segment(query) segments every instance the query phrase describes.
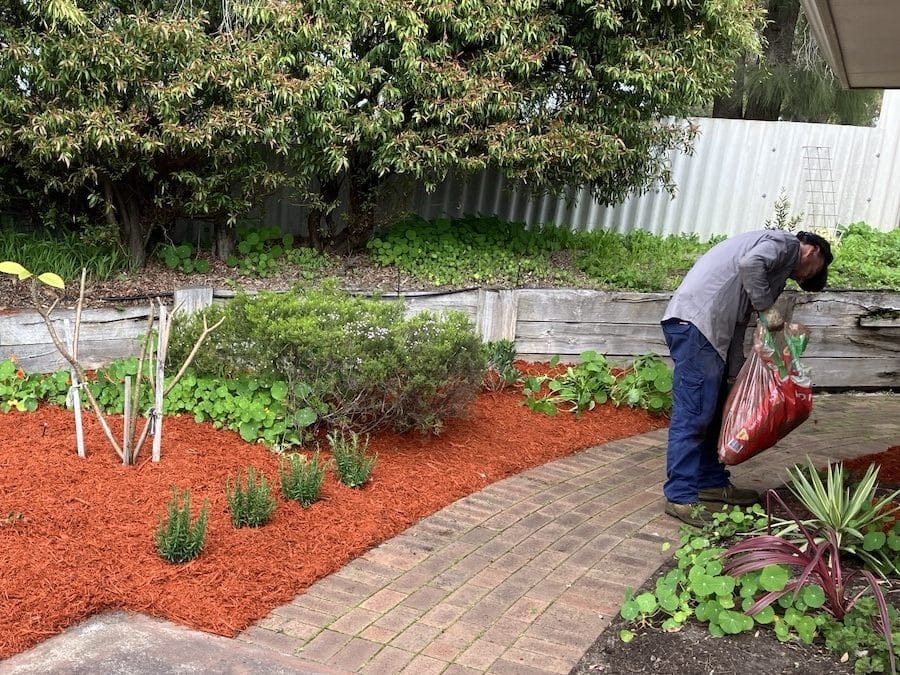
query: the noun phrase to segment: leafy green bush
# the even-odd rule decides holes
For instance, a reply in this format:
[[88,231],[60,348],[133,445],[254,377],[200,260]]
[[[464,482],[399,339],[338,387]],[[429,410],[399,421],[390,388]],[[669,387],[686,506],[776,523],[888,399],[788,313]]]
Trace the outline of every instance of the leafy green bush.
[[245,480],[238,474],[235,480],[226,482],[226,492],[229,510],[234,528],[240,528],[245,526],[254,527],[259,527],[269,521],[276,507],[276,503],[271,494],[271,489],[263,474],[257,474],[253,467],[248,467]]
[[13,410],[33,412],[37,408],[40,401],[48,400],[58,404],[64,403],[68,387],[68,373],[63,371],[49,376],[44,376],[40,374],[27,374],[19,368],[16,362],[11,359],[0,361],[0,412],[6,413]]
[[199,555],[205,543],[206,530],[208,515],[208,503],[204,504],[195,523],[191,522],[190,503],[190,492],[186,489],[180,497],[177,490],[173,485],[172,496],[167,507],[167,514],[165,520],[161,519],[155,535],[155,539],[157,550],[160,556],[171,563],[179,563],[188,561]]
[[257,227],[245,224],[238,227],[237,253],[226,258],[226,264],[239,270],[242,274],[263,277],[270,277],[282,271],[287,263],[300,268],[302,278],[312,278],[315,272],[325,267],[328,263],[327,257],[309,248],[294,248],[294,236],[288,233],[284,233],[277,227]]
[[440,285],[484,284],[505,281],[521,281],[529,274],[546,274],[549,269],[549,253],[565,248],[572,235],[567,229],[552,227],[529,228],[523,223],[505,222],[494,216],[468,216],[457,219],[439,219],[428,221],[416,216],[412,216],[392,225],[386,232],[371,240],[368,245],[373,260],[382,266],[395,266],[407,274]]
[[844,227],[840,242],[833,247],[834,261],[829,267],[829,286],[836,288],[854,288],[858,289],[875,288],[895,289],[900,288],[900,227],[887,232],[881,232],[861,222]]
[[195,252],[193,246],[188,243],[177,244],[171,244],[160,246],[157,250],[156,254],[166,267],[186,273],[205,273],[209,271],[209,264],[208,260],[195,257]]
[[[225,322],[207,339],[193,363],[198,376],[234,379],[244,376],[285,382],[284,403],[289,426],[297,413],[305,424],[314,416],[317,424],[331,425],[346,424],[361,430],[390,425],[400,430],[412,428],[438,429],[445,418],[458,416],[478,393],[484,368],[481,344],[466,317],[454,312],[439,316],[425,312],[405,320],[401,304],[348,295],[329,285],[324,287],[281,294],[261,293],[256,297],[239,296],[223,308],[212,308],[213,319],[224,314]],[[199,316],[175,326],[168,354],[173,363],[182,360],[192,345],[200,325]]]
[[318,500],[325,474],[325,467],[319,460],[319,453],[317,450],[311,459],[298,453],[292,453],[282,458],[279,470],[280,482],[283,496],[287,499],[297,501],[305,508]]
[[367,450],[369,442],[368,436],[361,445],[359,434],[353,433],[345,434],[336,430],[331,432],[327,436],[331,449],[336,471],[340,482],[352,488],[360,487],[368,481],[377,459],[377,455],[367,455]]
[[655,354],[649,353],[635,359],[629,368],[617,377],[610,390],[610,397],[614,404],[646,409],[655,413],[662,413],[671,409],[673,375],[672,370]]
[[636,230],[624,235],[602,230],[578,233],[574,246],[582,251],[574,260],[577,267],[602,287],[640,291],[672,290],[677,287],[684,275],[693,265],[699,257],[723,237],[716,238],[702,243],[696,235],[675,235],[663,238],[641,230]]
[[[555,415],[560,406],[568,406],[564,409],[577,415],[586,410],[592,410],[596,405],[605,403],[608,399],[614,380],[610,366],[605,356],[589,349],[581,354],[579,363],[569,367],[561,374],[550,376],[529,376],[525,378],[523,392],[526,397],[525,403],[530,409],[550,415]],[[555,355],[550,362],[551,367],[555,367],[560,359]],[[545,385],[549,392],[544,391]]]

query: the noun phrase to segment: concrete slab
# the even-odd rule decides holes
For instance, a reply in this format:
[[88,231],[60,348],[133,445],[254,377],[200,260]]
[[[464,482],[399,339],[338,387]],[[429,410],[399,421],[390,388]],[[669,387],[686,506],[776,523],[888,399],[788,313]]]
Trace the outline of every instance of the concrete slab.
[[116,611],[93,616],[30,650],[0,662],[0,673],[7,675],[53,674],[58,675],[150,675],[199,673],[236,675],[264,673],[268,675],[334,675],[344,672],[227,638],[197,631],[175,624],[142,615]]

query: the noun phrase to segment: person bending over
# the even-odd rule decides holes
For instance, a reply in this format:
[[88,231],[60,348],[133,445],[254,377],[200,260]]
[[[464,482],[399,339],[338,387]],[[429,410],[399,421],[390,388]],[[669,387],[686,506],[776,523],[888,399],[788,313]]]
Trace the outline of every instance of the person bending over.
[[800,232],[795,235],[782,230],[763,230],[744,233],[722,241],[700,257],[674,293],[663,316],[661,326],[674,364],[673,403],[667,450],[667,479],[664,486],[665,513],[697,527],[704,523],[708,514],[697,507],[701,501],[746,506],[757,502],[760,493],[731,485],[729,470],[718,460],[717,445],[727,388],[744,363],[743,347],[746,329],[753,311],[766,315],[772,329],[779,329],[781,320],[772,306],[784,289],[788,278],[793,278],[804,291],[820,291],[826,286],[828,266],[833,258],[828,240],[812,233]]

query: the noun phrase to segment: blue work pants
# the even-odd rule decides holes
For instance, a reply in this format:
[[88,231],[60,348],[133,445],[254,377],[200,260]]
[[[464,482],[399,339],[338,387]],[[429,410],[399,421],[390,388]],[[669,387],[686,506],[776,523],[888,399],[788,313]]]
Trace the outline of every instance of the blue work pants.
[[702,333],[691,323],[672,319],[663,322],[662,327],[674,366],[673,393],[673,407],[668,437],[667,458],[667,480],[664,486],[664,493],[668,501],[678,503],[692,503],[698,501],[698,490],[729,485],[729,473],[717,457],[717,445],[726,390],[725,362]]

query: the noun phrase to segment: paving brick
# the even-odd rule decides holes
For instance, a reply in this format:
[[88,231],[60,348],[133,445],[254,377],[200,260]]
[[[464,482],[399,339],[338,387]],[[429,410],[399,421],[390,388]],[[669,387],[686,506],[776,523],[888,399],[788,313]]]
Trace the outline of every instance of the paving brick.
[[459,541],[474,544],[479,546],[493,538],[497,534],[496,530],[483,526],[478,526],[459,536]]
[[452,663],[443,671],[442,675],[480,675],[481,671],[463,666],[456,663]]
[[457,622],[449,627],[423,648],[422,653],[442,660],[453,661],[481,635],[482,631],[480,627],[462,622]]
[[390,646],[386,646],[362,667],[359,672],[374,675],[384,675],[387,673],[395,673],[399,672],[413,660],[415,654]]
[[430,583],[430,585],[449,591],[457,588],[470,578],[485,568],[492,563],[491,559],[475,553],[473,553],[460,560],[440,574],[435,577]]
[[443,602],[460,607],[469,608],[480,602],[483,598],[490,590],[489,588],[468,583],[455,590],[444,598]]
[[527,631],[532,624],[522,622],[506,616],[502,616],[487,627],[481,637],[484,640],[508,647],[512,645],[517,639]]
[[565,645],[525,635],[521,637],[514,643],[513,648],[531,652],[540,655],[544,655],[552,658],[575,663],[580,659],[583,654],[584,650],[578,647],[571,645]]
[[390,643],[393,646],[414,653],[418,653],[442,632],[442,628],[421,623],[413,623],[395,637]]
[[418,569],[414,569],[404,573],[392,582],[388,587],[389,589],[404,593],[410,594],[427,584],[435,576],[432,574],[427,574]]
[[[566,659],[544,655],[514,647],[507,650],[502,657],[502,661],[507,661],[516,664],[522,668],[531,668],[550,673],[568,673],[571,668],[571,663]],[[495,661],[495,672],[502,673],[502,670],[496,668],[497,664]],[[522,670],[518,672],[526,672]]]
[[324,630],[306,644],[296,653],[303,658],[321,663],[328,663],[330,658],[343,648],[351,639],[349,635],[329,630]]
[[277,610],[280,614],[285,609],[285,616],[299,619],[308,623],[322,623],[326,625],[338,617],[346,613],[353,605],[346,601],[339,602],[313,595],[305,594],[295,599],[291,604]]
[[475,640],[470,646],[457,656],[455,663],[480,671],[489,671],[492,663],[507,649],[507,645],[501,645],[487,640],[482,637]]
[[390,630],[394,630],[398,632],[402,631],[421,616],[421,611],[411,607],[399,606],[390,610],[374,622],[376,626]]
[[421,616],[420,621],[426,624],[442,628],[448,627],[459,618],[462,614],[466,612],[465,608],[447,604],[439,604]]
[[500,569],[493,566],[489,566],[472,577],[469,581],[470,584],[483,587],[490,589],[493,588],[502,581],[510,576],[511,571]]
[[401,671],[405,675],[436,675],[443,672],[449,664],[447,662],[420,654],[414,657],[412,661]]
[[402,604],[419,610],[425,612],[430,610],[447,597],[448,593],[446,590],[427,585],[420,588],[406,597]]
[[362,608],[373,611],[383,613],[407,599],[408,595],[392,589],[382,589],[363,601],[360,605]]
[[380,613],[357,607],[352,610],[343,616],[335,620],[329,627],[330,630],[336,631],[350,635],[357,635],[364,629],[382,616]]
[[289,619],[282,628],[281,632],[286,634],[299,640],[304,644],[324,629],[324,625],[317,625],[305,623],[296,619]]
[[510,605],[486,598],[474,606],[467,610],[461,615],[461,619],[469,623],[485,627],[491,626],[498,619],[504,614]]
[[530,623],[538,617],[550,603],[550,601],[526,596],[518,599],[503,615],[526,623]]
[[525,663],[523,659],[518,659],[514,656],[511,660],[504,655],[493,663],[490,671],[492,675],[548,675],[554,673],[568,673],[568,670],[552,670],[548,668],[536,667]]
[[383,646],[360,638],[353,638],[334,655],[329,659],[328,665],[352,671],[358,670],[378,652]]
[[387,629],[376,625],[369,625],[359,633],[359,637],[384,645],[390,643],[397,635],[399,631]]

